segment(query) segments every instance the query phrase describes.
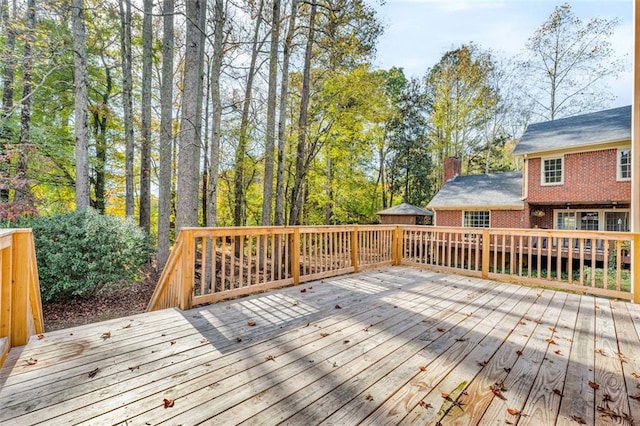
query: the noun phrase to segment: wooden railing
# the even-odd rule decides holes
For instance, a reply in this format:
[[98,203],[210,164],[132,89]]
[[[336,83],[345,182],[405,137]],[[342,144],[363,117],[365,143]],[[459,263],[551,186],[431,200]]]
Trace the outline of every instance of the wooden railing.
[[402,264],[419,265],[438,270],[518,283],[551,287],[631,300],[635,297],[636,302],[640,302],[640,279],[632,277],[631,263],[640,269],[639,250],[631,250],[640,246],[640,234],[607,232],[572,231],[529,229],[403,227]]
[[366,268],[388,265],[393,263],[395,226],[332,226],[328,227],[256,227],[234,228],[187,228],[181,230],[155,291],[148,306],[148,310],[176,307],[187,309],[192,306],[279,287],[350,273]]
[[28,229],[9,229],[0,231],[0,262],[1,266],[0,283],[0,364],[1,366],[10,348],[25,345],[31,335],[44,333],[44,328],[36,258],[32,232]]
[[[640,234],[604,232],[573,232],[535,229],[455,228],[416,226],[375,225],[363,226],[212,228],[189,228],[181,230],[147,310],[177,307],[184,309],[200,304],[357,271],[367,268],[389,265],[413,265],[441,271],[534,285],[539,285],[632,300],[640,303],[640,279],[632,277],[631,264],[640,265],[640,250],[631,248],[640,246]],[[636,266],[636,277],[640,275]]]

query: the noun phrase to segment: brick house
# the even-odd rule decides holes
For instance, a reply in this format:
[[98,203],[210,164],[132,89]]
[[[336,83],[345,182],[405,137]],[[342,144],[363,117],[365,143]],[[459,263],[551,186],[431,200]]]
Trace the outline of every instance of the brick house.
[[572,230],[628,231],[631,194],[631,106],[613,109],[529,125],[514,150],[513,155],[522,160],[522,172],[514,172],[467,176],[460,176],[460,159],[447,159],[445,165],[445,184],[427,206],[434,211],[434,224],[438,226],[457,226],[515,228],[540,228]]

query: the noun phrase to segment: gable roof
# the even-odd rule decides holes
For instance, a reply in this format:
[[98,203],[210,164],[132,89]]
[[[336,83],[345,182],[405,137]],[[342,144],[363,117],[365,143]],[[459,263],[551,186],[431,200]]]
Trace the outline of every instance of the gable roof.
[[532,124],[528,126],[514,150],[513,155],[522,155],[573,148],[631,139],[631,105],[617,108],[550,121]]
[[437,209],[491,208],[514,209],[520,209],[524,207],[524,203],[522,199],[522,171],[465,176],[459,176],[447,182],[427,205],[428,208]]
[[406,203],[402,203],[395,206],[378,212],[375,214],[382,215],[395,215],[426,216],[432,216],[433,212],[429,211],[413,205]]

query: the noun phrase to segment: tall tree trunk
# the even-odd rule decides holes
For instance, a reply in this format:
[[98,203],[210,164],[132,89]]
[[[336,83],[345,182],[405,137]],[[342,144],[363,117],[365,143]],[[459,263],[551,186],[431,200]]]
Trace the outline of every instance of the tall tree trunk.
[[265,163],[263,185],[262,225],[267,226],[271,225],[272,211],[272,200],[274,180],[274,160],[276,112],[277,85],[278,65],[278,52],[280,28],[280,0],[273,0],[272,23],[268,86],[267,115],[266,133],[265,154]]
[[163,0],[163,36],[161,98],[161,114],[159,148],[159,189],[157,233],[158,243],[157,265],[159,269],[163,268],[169,256],[170,242],[170,228],[172,181],[172,129],[173,119],[172,115],[173,91],[174,43],[174,0]]
[[215,0],[214,7],[214,30],[213,53],[211,69],[211,96],[213,105],[211,147],[208,190],[207,226],[217,226],[217,200],[218,172],[220,151],[222,107],[220,87],[220,77],[222,69],[223,47],[223,29],[225,21],[224,3],[223,0]]
[[76,169],[76,186],[75,197],[77,210],[86,210],[89,206],[88,148],[87,133],[88,80],[86,58],[86,32],[84,20],[84,0],[73,0],[72,20],[73,34],[74,62],[75,104],[75,117],[74,121]]
[[300,104],[300,110],[298,122],[298,136],[296,164],[294,183],[292,190],[291,205],[291,211],[289,221],[290,225],[300,225],[300,217],[303,201],[303,191],[306,178],[307,138],[308,114],[308,109],[310,98],[310,80],[312,49],[314,41],[315,31],[315,20],[317,9],[317,2],[312,0],[309,21],[309,30],[305,52],[301,99]]
[[199,27],[201,20],[202,2],[198,0],[186,0],[186,48],[184,62],[182,115],[180,126],[180,135],[178,145],[178,160],[176,206],[176,229],[197,225],[198,217],[198,167],[199,163],[198,158],[200,148],[199,121],[197,100],[202,98],[197,92],[202,89],[199,59],[201,55],[201,32]]
[[275,224],[281,226],[285,224],[285,179],[284,175],[285,167],[286,123],[286,103],[288,88],[289,65],[293,39],[295,32],[295,23],[297,14],[298,0],[292,0],[287,33],[285,40],[283,51],[282,76],[280,94],[278,128],[278,162],[276,190]]
[[33,54],[33,49],[35,25],[35,0],[28,0],[27,4],[26,19],[26,29],[24,37],[24,47],[22,69],[22,80],[23,85],[20,127],[20,136],[14,200],[29,203],[32,198],[27,172],[28,166],[28,157],[30,149],[30,130],[31,108],[32,82]]
[[104,52],[101,52],[102,62],[105,73],[105,89],[102,95],[101,103],[91,108],[93,117],[96,154],[96,159],[94,168],[95,172],[95,184],[94,188],[95,202],[93,207],[103,215],[105,211],[106,163],[107,159],[107,133],[109,102],[113,86],[111,71],[104,57]]
[[[200,0],[199,22],[198,26],[200,37],[198,60],[198,84],[196,104],[196,130],[198,137],[198,141],[197,150],[194,151],[194,160],[198,168],[198,173],[194,174],[194,186],[198,188],[200,180],[200,171],[201,152],[203,149],[203,131],[202,133],[203,122],[204,80],[203,82],[204,72],[204,64],[206,35],[207,21],[207,0]],[[206,183],[206,176],[202,179]],[[196,218],[198,216],[196,211]],[[206,187],[205,183],[202,184]]]
[[120,42],[121,48],[122,80],[122,96],[124,120],[125,144],[125,213],[127,217],[134,217],[134,137],[133,114],[132,77],[131,18],[131,0],[119,0],[120,18]]
[[245,203],[246,205],[244,186],[244,166],[249,137],[249,117],[252,93],[253,83],[256,72],[256,63],[259,50],[259,32],[262,21],[262,12],[265,1],[261,0],[260,1],[256,18],[255,30],[252,42],[252,51],[249,69],[247,76],[241,120],[238,146],[235,157],[234,196],[234,226],[243,226],[245,223]]
[[139,212],[139,223],[146,233],[150,234],[150,226],[151,190],[150,186],[151,178],[151,157],[150,153],[151,147],[151,98],[152,64],[152,47],[153,39],[152,24],[153,0],[143,0],[143,7],[144,11],[142,37],[143,46],[142,53],[143,58],[142,81],[141,114],[140,183]]
[[[8,122],[13,111],[14,105],[15,56],[15,50],[16,34],[14,21],[16,13],[16,4],[15,0],[13,2],[12,12],[10,16],[8,0],[3,0],[0,9],[1,18],[5,39],[5,43],[3,51],[3,77],[2,114],[0,118],[0,155],[6,155],[6,146],[13,142],[14,135]],[[2,159],[0,172],[4,181],[8,181],[10,178],[9,158]],[[0,188],[0,203],[4,203],[9,201],[9,188]]]

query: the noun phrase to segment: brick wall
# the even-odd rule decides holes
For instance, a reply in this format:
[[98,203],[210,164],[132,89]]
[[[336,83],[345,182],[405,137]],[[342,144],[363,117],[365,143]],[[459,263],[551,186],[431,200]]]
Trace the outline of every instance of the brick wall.
[[629,202],[631,195],[631,181],[617,181],[617,149],[608,149],[606,150],[568,154],[564,155],[564,184],[541,186],[541,158],[533,158],[528,160],[528,192],[527,203],[606,203],[612,201]]
[[436,212],[436,217],[434,225],[438,226],[451,227],[461,227],[462,223],[462,212],[458,210],[453,211],[445,210],[441,210]]
[[[525,228],[529,226],[525,210],[494,210],[490,212],[491,228]],[[462,227],[462,211],[458,210],[451,211],[447,210],[445,211],[437,211],[436,216],[436,226],[453,227]]]

